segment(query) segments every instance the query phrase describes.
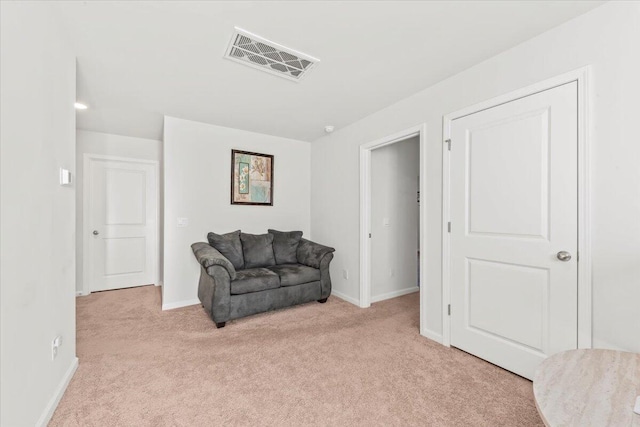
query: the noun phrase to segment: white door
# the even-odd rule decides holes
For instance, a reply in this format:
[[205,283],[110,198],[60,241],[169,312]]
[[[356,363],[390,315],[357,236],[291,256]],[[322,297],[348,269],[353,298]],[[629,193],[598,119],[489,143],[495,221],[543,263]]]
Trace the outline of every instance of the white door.
[[158,232],[157,205],[157,181],[156,164],[150,163],[92,158],[88,158],[85,163],[86,189],[85,194],[88,199],[88,209],[85,230],[85,265],[89,291],[97,291],[153,284],[157,281]]
[[451,344],[459,348],[527,378],[531,379],[538,364],[549,355],[577,347],[577,83],[573,82],[456,119],[451,122],[450,187],[451,234],[450,260],[451,296]]

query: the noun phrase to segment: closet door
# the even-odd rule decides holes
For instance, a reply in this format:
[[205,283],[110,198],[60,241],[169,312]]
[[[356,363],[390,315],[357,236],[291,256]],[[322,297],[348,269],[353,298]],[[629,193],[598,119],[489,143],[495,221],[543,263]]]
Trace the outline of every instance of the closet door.
[[551,354],[577,347],[577,83],[573,82],[453,120],[451,124],[450,191],[451,227],[451,344],[459,348],[527,378],[531,379],[539,363]]

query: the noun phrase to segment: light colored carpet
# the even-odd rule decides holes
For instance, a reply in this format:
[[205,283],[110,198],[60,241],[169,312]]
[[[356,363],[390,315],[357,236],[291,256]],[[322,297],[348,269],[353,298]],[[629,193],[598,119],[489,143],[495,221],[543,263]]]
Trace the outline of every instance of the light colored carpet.
[[336,426],[519,426],[542,425],[534,405],[531,382],[456,349],[447,348],[418,335],[418,293],[375,304],[370,309],[361,309],[332,296],[326,304],[313,303],[233,321],[218,331],[199,305],[165,312],[160,311],[160,288],[149,286],[99,293],[77,299],[77,349],[80,365],[51,421],[51,426],[179,426],[230,425],[291,426],[311,425]]

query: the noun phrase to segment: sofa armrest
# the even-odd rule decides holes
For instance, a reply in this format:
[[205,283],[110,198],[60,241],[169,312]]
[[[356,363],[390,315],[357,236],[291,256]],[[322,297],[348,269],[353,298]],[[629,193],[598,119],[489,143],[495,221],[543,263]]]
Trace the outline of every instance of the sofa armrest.
[[207,268],[201,267],[201,272],[198,287],[198,297],[202,304],[205,310],[216,323],[222,323],[229,320],[230,308],[230,277],[227,270],[218,264]]
[[299,263],[315,268],[319,269],[321,262],[325,255],[332,253],[336,250],[330,247],[319,244],[305,239],[301,239],[297,249],[297,259]]
[[225,268],[228,273],[231,281],[236,279],[236,271],[232,263],[216,249],[204,242],[198,242],[191,245],[191,247],[196,258],[205,270],[217,265]]
[[327,298],[331,295],[332,287],[330,276],[330,264],[333,257],[333,253],[327,253],[323,257],[319,267],[321,275],[320,285],[321,287],[321,298]]

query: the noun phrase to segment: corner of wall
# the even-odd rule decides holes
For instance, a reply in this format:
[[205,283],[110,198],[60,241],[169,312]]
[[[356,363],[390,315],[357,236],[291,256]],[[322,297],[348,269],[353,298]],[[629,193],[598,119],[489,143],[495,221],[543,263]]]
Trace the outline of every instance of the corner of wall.
[[36,427],[46,427],[51,419],[70,382],[79,365],[79,360],[76,356],[71,362],[60,382],[56,388],[53,395],[36,423]]

